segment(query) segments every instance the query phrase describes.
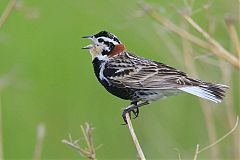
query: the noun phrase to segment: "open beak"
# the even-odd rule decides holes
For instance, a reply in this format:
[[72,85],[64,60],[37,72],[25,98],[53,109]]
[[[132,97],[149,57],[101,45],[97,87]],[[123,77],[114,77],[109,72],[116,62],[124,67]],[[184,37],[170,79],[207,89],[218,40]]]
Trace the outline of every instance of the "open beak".
[[[88,45],[82,48],[83,49],[90,49],[94,47],[94,46],[95,45],[92,44]],[[86,38],[92,40],[93,36],[84,36],[81,38]]]
[[91,43],[90,45],[88,45],[82,48],[83,49],[90,49],[94,47],[93,43],[92,45]]

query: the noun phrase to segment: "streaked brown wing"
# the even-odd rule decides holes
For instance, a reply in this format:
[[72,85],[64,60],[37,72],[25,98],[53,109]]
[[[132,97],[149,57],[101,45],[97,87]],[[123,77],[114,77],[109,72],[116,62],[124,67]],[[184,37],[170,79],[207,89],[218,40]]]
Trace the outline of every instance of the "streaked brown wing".
[[176,89],[182,86],[191,85],[191,81],[187,78],[186,74],[176,69],[163,64],[135,56],[128,53],[120,54],[117,60],[113,59],[109,61],[105,67],[108,69],[108,73],[103,73],[110,82],[112,84],[118,87],[125,87],[141,89]]

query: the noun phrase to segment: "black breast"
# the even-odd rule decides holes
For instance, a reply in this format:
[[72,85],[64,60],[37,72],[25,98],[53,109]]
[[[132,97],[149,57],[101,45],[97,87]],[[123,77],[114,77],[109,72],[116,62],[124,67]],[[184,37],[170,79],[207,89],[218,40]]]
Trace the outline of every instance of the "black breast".
[[[104,62],[100,60],[97,58],[96,58],[92,61],[93,65],[95,74],[99,82],[104,86],[107,91],[116,96],[123,99],[128,100],[132,100],[132,98],[134,94],[135,91],[132,89],[124,87],[120,87],[112,85],[110,81],[103,79],[102,81],[100,78],[100,74],[101,66]],[[104,71],[104,77],[106,72],[109,77],[110,77],[112,72],[113,75],[115,72],[114,70],[107,68],[108,69]]]

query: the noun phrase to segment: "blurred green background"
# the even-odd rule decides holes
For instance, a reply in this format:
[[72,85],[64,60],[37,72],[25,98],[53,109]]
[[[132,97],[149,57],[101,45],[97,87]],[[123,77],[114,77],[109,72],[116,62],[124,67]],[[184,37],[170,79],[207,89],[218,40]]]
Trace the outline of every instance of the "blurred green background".
[[[97,159],[136,159],[136,152],[127,127],[122,125],[121,110],[130,103],[117,98],[106,92],[96,79],[93,70],[89,53],[81,48],[91,42],[80,36],[92,35],[102,30],[107,30],[117,35],[122,42],[126,44],[128,50],[145,57],[165,63],[185,71],[184,62],[181,63],[183,55],[178,53],[178,61],[174,58],[156,30],[165,31],[154,20],[143,14],[136,1],[132,0],[124,0],[120,1],[112,0],[99,1],[95,0],[23,0],[18,2],[17,8],[13,11],[0,31],[0,78],[7,82],[6,87],[0,89],[2,117],[3,152],[5,159],[32,159],[36,141],[36,128],[39,123],[44,123],[46,127],[46,134],[43,142],[42,159],[81,159],[80,155],[68,146],[61,143],[61,139],[66,139],[70,132],[75,139],[82,137],[80,125],[88,122],[94,126],[94,142],[95,146],[103,144],[97,151]],[[132,121],[146,157],[152,159],[178,159],[176,148],[181,152],[182,157],[188,159],[193,157],[196,144],[205,146],[209,144],[207,131],[203,113],[197,98],[185,94],[159,101],[141,109],[140,117]],[[224,21],[226,14],[235,15],[237,0],[216,0],[211,2],[211,12],[215,18],[217,26],[213,36],[228,49],[232,50]],[[147,2],[157,8],[159,13],[171,19],[176,24],[180,25],[181,18],[174,8],[184,8],[183,0],[148,0]],[[221,73],[217,67],[207,64],[202,61],[196,61],[200,79],[213,82],[224,83]],[[217,132],[217,137],[223,136],[229,129],[226,124],[226,110],[223,104],[213,104],[211,109]],[[231,81],[235,89],[233,90],[234,112],[239,114],[240,110],[239,101],[239,71],[231,67],[233,74]],[[228,159],[232,157],[229,147],[232,141],[231,136],[218,145],[222,158]],[[204,9],[193,16],[203,28],[207,28],[208,17]],[[171,41],[168,45],[181,48],[181,38],[173,34],[169,34]],[[201,8],[210,2],[206,0],[199,0],[194,2],[194,9]],[[0,0],[0,13],[2,13],[9,0]],[[201,158],[206,159],[211,158],[210,151],[201,153]],[[203,51],[199,49],[200,56]]]

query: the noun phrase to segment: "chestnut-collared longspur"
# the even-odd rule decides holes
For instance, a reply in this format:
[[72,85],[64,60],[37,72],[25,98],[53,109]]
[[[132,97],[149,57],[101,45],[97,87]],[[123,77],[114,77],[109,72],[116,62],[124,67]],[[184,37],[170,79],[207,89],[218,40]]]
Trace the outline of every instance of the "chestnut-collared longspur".
[[93,44],[83,47],[83,49],[89,49],[92,59],[95,74],[98,80],[105,88],[110,93],[120,98],[131,101],[131,105],[122,111],[122,116],[125,122],[126,122],[125,114],[132,112],[137,117],[139,113],[139,107],[146,105],[153,101],[177,94],[181,92],[186,92],[191,94],[217,103],[221,101],[225,93],[226,85],[210,83],[188,77],[186,73],[164,64],[151,60],[134,55],[126,49],[126,48],[116,36],[109,32],[105,31],[102,31],[92,36],[86,36],[82,37],[92,40]]

